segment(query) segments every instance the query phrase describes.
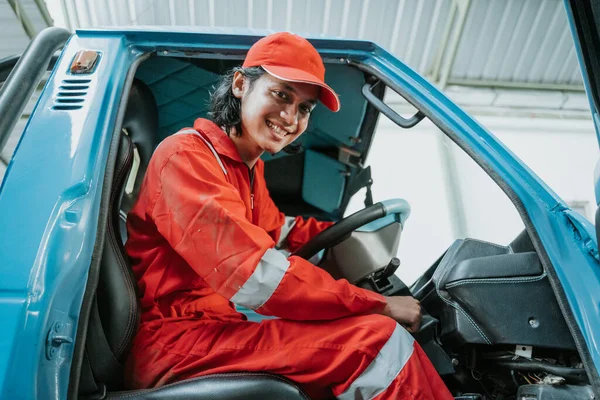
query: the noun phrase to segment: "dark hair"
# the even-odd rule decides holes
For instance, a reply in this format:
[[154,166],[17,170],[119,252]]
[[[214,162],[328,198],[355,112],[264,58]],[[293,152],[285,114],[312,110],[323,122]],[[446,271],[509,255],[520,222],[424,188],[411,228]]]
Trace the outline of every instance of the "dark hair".
[[234,96],[232,89],[233,80],[235,73],[239,71],[247,80],[249,85],[249,90],[252,90],[254,82],[264,74],[265,70],[260,67],[252,67],[246,68],[238,67],[234,67],[221,77],[210,95],[210,110],[208,114],[215,124],[224,128],[229,136],[233,127],[237,136],[241,136],[241,100]]

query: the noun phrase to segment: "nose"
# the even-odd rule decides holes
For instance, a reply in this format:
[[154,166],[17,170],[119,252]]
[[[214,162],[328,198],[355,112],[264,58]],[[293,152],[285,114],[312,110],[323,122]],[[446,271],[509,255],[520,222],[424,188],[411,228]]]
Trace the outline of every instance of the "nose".
[[288,104],[285,108],[280,111],[280,116],[285,123],[289,126],[294,126],[298,124],[298,108],[296,105],[292,104]]

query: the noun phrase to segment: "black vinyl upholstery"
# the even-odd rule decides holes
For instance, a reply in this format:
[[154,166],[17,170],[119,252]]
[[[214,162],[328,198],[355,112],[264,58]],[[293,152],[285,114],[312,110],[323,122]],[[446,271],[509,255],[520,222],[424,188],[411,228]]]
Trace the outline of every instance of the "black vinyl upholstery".
[[[100,269],[100,273],[96,295],[91,311],[86,342],[86,358],[84,362],[89,364],[94,378],[109,389],[118,389],[123,387],[123,366],[129,346],[136,332],[139,321],[139,309],[136,283],[123,246],[121,210],[121,201],[134,157],[134,145],[131,135],[134,131],[128,132],[124,129],[121,133],[119,148],[109,203],[109,215]],[[127,115],[131,120],[133,115],[139,119],[143,118],[143,110],[151,107],[155,100],[151,97],[141,96],[139,88],[135,84],[128,105]],[[130,126],[131,122],[127,119],[124,126]],[[153,130],[148,130],[148,135],[154,135]],[[143,134],[136,129],[135,134]]]
[[107,399],[141,399],[156,400],[160,399],[185,400],[286,400],[310,399],[297,386],[287,379],[274,375],[258,373],[230,373],[228,374],[210,375],[192,379],[154,389],[113,393],[108,394]]
[[[502,345],[529,345],[539,347],[574,350],[575,346],[546,275],[536,253],[530,250],[522,239],[519,246],[502,246],[472,239],[456,240],[441,259],[432,278],[433,288],[421,301],[426,309],[435,312],[434,317],[439,318],[442,326],[441,338],[443,343],[457,347],[465,344]],[[515,248],[523,251],[515,253]]]
[[[124,240],[122,233],[124,217],[131,208],[139,191],[145,170],[156,143],[157,131],[156,104],[151,91],[141,82],[135,80],[130,95],[120,140],[120,144],[111,191],[105,243],[102,256],[98,286],[90,315],[80,382],[80,398],[170,399],[226,400],[243,399],[309,399],[292,381],[275,375],[259,373],[239,373],[212,375],[180,382],[155,389],[118,392],[124,388],[124,363],[139,323],[140,315],[136,281],[123,246]],[[125,187],[133,164],[135,148],[139,155],[140,167],[131,193],[125,193]]]
[[135,177],[135,183],[132,193],[123,193],[120,205],[120,210],[127,214],[131,209],[138,196],[144,176],[144,174],[153,152],[158,143],[158,109],[151,90],[144,84],[140,81],[135,80],[129,95],[128,106],[123,123],[123,129],[127,134],[131,140],[139,156],[139,171]]

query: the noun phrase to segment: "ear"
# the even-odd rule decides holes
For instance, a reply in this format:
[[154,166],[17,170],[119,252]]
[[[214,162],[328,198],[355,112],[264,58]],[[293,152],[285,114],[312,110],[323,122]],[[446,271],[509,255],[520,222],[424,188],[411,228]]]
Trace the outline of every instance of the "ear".
[[244,93],[244,80],[245,82],[244,76],[240,71],[236,71],[233,78],[232,85],[232,90],[234,97],[241,99]]

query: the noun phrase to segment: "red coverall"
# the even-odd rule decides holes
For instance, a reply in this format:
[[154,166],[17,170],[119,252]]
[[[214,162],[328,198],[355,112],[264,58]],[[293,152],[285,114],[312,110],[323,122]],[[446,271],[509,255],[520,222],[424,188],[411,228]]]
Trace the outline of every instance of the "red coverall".
[[[405,399],[452,399],[448,391],[420,347],[407,331],[390,318],[370,313],[384,308],[385,300],[381,295],[355,287],[344,280],[335,280],[323,270],[296,256],[287,257],[274,249],[285,220],[269,196],[264,178],[264,163],[259,160],[255,167],[252,187],[250,170],[241,160],[233,142],[216,124],[204,119],[197,119],[193,127],[163,140],[152,157],[138,201],[128,216],[128,238],[126,249],[132,261],[141,296],[142,318],[127,364],[127,379],[132,388],[149,388],[203,375],[239,371],[269,372],[287,377],[297,382],[314,398],[337,396],[342,399],[400,398]],[[326,227],[328,223],[298,218],[286,239],[292,251]],[[234,303],[255,310],[260,314],[281,317],[259,323],[247,321],[244,315],[236,312]]]

